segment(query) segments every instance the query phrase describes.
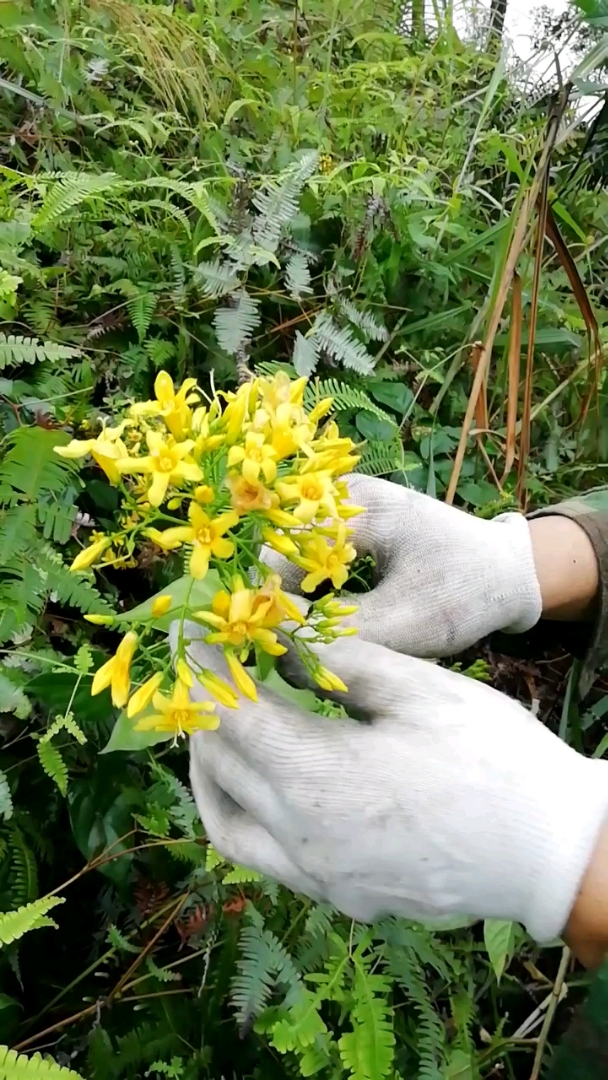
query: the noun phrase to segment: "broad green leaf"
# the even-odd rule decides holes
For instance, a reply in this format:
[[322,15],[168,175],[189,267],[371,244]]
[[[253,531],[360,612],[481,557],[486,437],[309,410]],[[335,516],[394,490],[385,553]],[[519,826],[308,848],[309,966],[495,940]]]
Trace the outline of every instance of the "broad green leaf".
[[515,935],[517,924],[511,921],[489,919],[484,921],[484,940],[490,961],[494,970],[497,980],[500,981],[502,975],[511,958],[515,942]]
[[172,599],[172,606],[166,614],[153,620],[152,624],[157,630],[167,631],[174,620],[181,616],[185,605],[194,610],[208,606],[221,585],[219,576],[211,569],[203,579],[195,579],[189,575],[185,575],[168,585],[136,607],[116,617],[115,624],[129,624],[141,621],[149,621],[152,617],[152,605],[158,597],[170,595]]
[[143,711],[136,717],[132,719],[127,718],[126,710],[122,710],[117,719],[107,744],[99,753],[106,754],[116,751],[140,751],[157,744],[171,740],[173,736],[172,732],[158,731],[138,731],[135,726],[138,721],[155,712],[152,705]]

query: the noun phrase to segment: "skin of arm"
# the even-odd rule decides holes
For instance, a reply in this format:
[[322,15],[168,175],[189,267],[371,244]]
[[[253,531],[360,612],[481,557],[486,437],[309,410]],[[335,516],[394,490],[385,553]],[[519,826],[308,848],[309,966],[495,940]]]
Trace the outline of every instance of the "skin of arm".
[[[596,556],[587,534],[575,521],[565,517],[553,516],[529,521],[535,565],[542,596],[544,618],[555,620],[582,621],[593,618],[597,605],[599,585],[599,570]],[[563,937],[582,964],[589,968],[599,967],[608,954],[608,821],[600,832],[592,859],[581,885]]]
[[543,607],[543,617],[550,620],[581,621],[593,618],[596,609],[599,583],[599,570],[597,560],[592,544],[584,530],[574,521],[566,517],[550,516],[531,520],[529,525],[536,571],[541,591]]

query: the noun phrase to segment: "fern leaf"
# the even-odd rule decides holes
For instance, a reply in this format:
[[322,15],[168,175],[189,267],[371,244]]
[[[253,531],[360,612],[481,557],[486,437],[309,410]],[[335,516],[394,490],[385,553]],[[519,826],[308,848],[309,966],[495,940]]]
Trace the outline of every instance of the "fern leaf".
[[380,419],[394,424],[394,419],[371,399],[369,395],[361,388],[335,379],[319,380],[308,386],[305,393],[305,403],[307,408],[312,408],[319,401],[327,397],[333,397],[333,404],[332,409],[334,413],[364,410],[371,412]]
[[12,816],[13,812],[13,804],[10,789],[6,775],[4,771],[0,770],[0,813],[5,820],[9,820]]
[[4,1046],[0,1046],[0,1080],[81,1080],[80,1074],[68,1068],[59,1065],[48,1056],[42,1056],[37,1052],[28,1057]]
[[391,982],[383,975],[371,974],[363,960],[355,955],[354,1007],[351,1012],[352,1032],[345,1033],[338,1042],[341,1057],[353,1080],[379,1080],[392,1074],[395,1044],[392,1016],[387,1001]]
[[298,212],[299,197],[306,183],[316,170],[319,156],[317,151],[306,151],[298,161],[292,163],[277,177],[266,184],[254,197],[253,202],[259,215],[253,225],[252,232],[254,243],[265,251],[275,252],[284,229],[295,217]]
[[10,883],[11,900],[17,907],[34,901],[38,892],[38,877],[36,859],[21,830],[15,824],[11,822],[9,837],[10,854],[11,860]]
[[375,360],[367,351],[363,343],[357,339],[349,328],[338,326],[327,312],[323,311],[317,316],[313,328],[313,333],[320,346],[334,361],[338,362],[362,375],[372,374]]
[[39,761],[44,771],[56,784],[63,796],[67,794],[68,776],[68,770],[59,750],[51,741],[43,741],[41,740],[38,745],[37,750]]
[[316,368],[319,357],[319,353],[318,344],[314,337],[306,337],[299,332],[301,331],[296,331],[296,336],[293,354],[293,365],[298,376],[310,376]]
[[262,875],[256,871],[248,869],[244,867],[235,865],[222,879],[224,885],[244,884],[262,881]]
[[195,280],[199,282],[204,293],[211,298],[218,299],[238,289],[239,281],[235,274],[234,267],[218,259],[202,262],[196,267]]
[[172,797],[174,801],[169,811],[172,820],[188,838],[195,840],[196,836],[194,825],[199,819],[199,814],[193,798],[189,791],[173,773],[155,761],[152,766],[153,773]]
[[289,291],[292,298],[298,300],[307,295],[312,294],[311,279],[307,258],[304,252],[297,252],[290,257],[285,268],[286,283]]
[[117,950],[139,955],[141,948],[134,945],[120,932],[116,926],[112,924],[108,929],[107,936],[108,943]]
[[271,993],[276,985],[282,985],[286,992],[285,1003],[290,1006],[297,1001],[303,990],[301,979],[291,957],[271,930],[254,925],[244,927],[241,933],[241,955],[238,962],[238,973],[232,981],[232,999],[239,1023],[244,1023],[261,1012],[268,1002]]
[[76,358],[81,355],[81,351],[75,348],[50,342],[41,343],[36,338],[0,332],[0,370],[10,365],[16,366],[26,364],[31,365],[45,360],[56,364],[59,360]]
[[12,679],[10,675],[0,671],[0,713],[8,713],[13,712],[18,719],[27,719],[31,712],[31,704],[21,686],[17,685]]
[[[58,554],[49,545],[40,545],[36,548],[31,548],[28,553],[36,562],[37,567],[45,576],[46,590],[55,594],[61,604],[78,609],[85,614],[94,612],[102,614],[111,613],[112,609],[85,575],[71,573]],[[0,551],[1,549],[2,534],[0,531]]]
[[401,460],[402,447],[398,440],[388,443],[380,441],[370,440],[364,446],[361,458],[356,467],[355,471],[370,476],[379,476],[388,475],[397,469]]
[[65,902],[65,897],[50,896],[41,898],[14,911],[0,914],[0,943],[7,945],[17,940],[31,930],[46,926],[56,927],[55,922],[46,915],[48,911]]
[[[0,475],[0,500],[10,505],[24,498],[31,502],[37,503],[44,493],[62,491],[69,482],[75,471],[73,462],[61,458],[54,452],[56,447],[65,443],[66,439],[61,432],[47,430],[38,426],[30,427],[22,426],[10,434],[10,448],[4,458]],[[8,489],[13,489],[12,496],[8,494]],[[23,550],[23,541],[18,547]]]
[[235,355],[248,343],[254,331],[260,325],[259,303],[243,289],[231,294],[231,307],[221,307],[216,310],[213,322],[219,345],[228,354]]
[[363,334],[367,340],[380,341],[384,341],[388,340],[388,333],[385,327],[378,323],[374,317],[370,312],[360,310],[355,304],[348,300],[341,300],[339,306],[341,311]]
[[[76,740],[80,745],[84,745],[87,741],[86,737],[80,728],[74,720],[72,715],[68,713],[65,715],[58,715],[51,726],[47,730],[40,740],[40,745],[47,743],[57,734],[62,730],[67,730]],[[78,669],[75,662],[76,671]]]
[[132,323],[138,335],[139,343],[143,342],[150,326],[157,302],[156,297],[153,293],[148,292],[140,294],[127,300],[127,309]]
[[54,224],[89,198],[98,197],[110,191],[116,192],[131,185],[115,173],[90,174],[73,172],[65,172],[59,180],[50,184],[40,207],[31,222],[33,231],[37,231]]
[[168,983],[181,981],[182,977],[180,973],[164,969],[158,967],[151,956],[148,956],[146,961],[149,976],[155,978],[160,982],[165,984]]

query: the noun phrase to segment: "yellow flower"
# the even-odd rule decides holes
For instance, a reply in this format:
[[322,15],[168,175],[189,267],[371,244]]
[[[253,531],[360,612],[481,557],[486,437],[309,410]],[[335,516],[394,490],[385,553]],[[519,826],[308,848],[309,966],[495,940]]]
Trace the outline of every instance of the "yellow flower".
[[[286,619],[290,619],[304,626],[306,620],[299,608],[281,588],[281,578],[279,574],[270,574],[264,584],[258,592],[254,602],[253,609],[255,613],[262,604],[265,609],[261,625],[268,628],[274,628]],[[270,598],[270,607],[266,604]]]
[[211,611],[198,611],[194,615],[214,628],[213,632],[207,636],[206,641],[211,644],[222,644],[241,651],[246,654],[251,645],[256,644],[271,655],[280,655],[287,651],[278,641],[276,634],[265,625],[265,620],[273,603],[273,597],[265,595],[261,599],[258,590],[245,587],[241,577],[235,576],[233,583],[233,590],[230,594],[221,589],[213,598]]
[[264,528],[261,532],[264,543],[274,550],[288,558],[293,555],[297,555],[299,550],[294,541],[284,533],[280,533],[270,528]]
[[309,524],[321,510],[328,516],[337,517],[336,499],[337,491],[332,481],[331,474],[325,471],[315,472],[311,471],[301,475],[291,475],[276,484],[276,489],[283,502],[288,503],[298,502],[293,511],[295,517],[303,524]]
[[225,654],[226,661],[232,676],[237,687],[243,695],[253,701],[257,701],[257,692],[255,684],[253,680],[234,653],[227,651]]
[[197,675],[197,679],[206,690],[215,697],[218,702],[228,708],[238,708],[238,697],[232,687],[226,682],[209,669],[203,669]]
[[188,687],[178,679],[174,686],[171,699],[157,691],[153,697],[153,706],[156,711],[153,715],[142,718],[135,726],[137,730],[155,730],[175,733],[175,737],[193,733],[197,730],[215,730],[219,725],[219,718],[214,714],[215,704],[209,701],[199,702],[190,702]]
[[311,442],[315,433],[315,425],[310,422],[304,411],[300,406],[288,402],[280,404],[270,420],[271,434],[271,444],[277,455],[278,461],[297,452]]
[[230,558],[234,551],[234,543],[224,538],[224,534],[238,523],[239,518],[237,512],[229,511],[212,520],[197,502],[191,502],[189,510],[190,525],[178,526],[167,529],[161,534],[164,543],[170,545],[186,543],[193,545],[189,566],[192,576],[199,579],[204,577],[207,572],[211,556],[222,559]]
[[293,557],[292,561],[308,572],[301,584],[303,592],[313,592],[324,580],[330,579],[335,589],[340,589],[348,579],[349,565],[356,557],[356,551],[353,545],[346,541],[346,527],[342,523],[337,527],[335,544],[330,545],[323,535],[313,532],[305,536],[301,541],[301,555]]
[[55,447],[55,451],[59,456],[69,459],[78,459],[90,454],[96,462],[102,469],[112,484],[117,485],[120,480],[120,472],[117,466],[117,461],[127,455],[127,450],[121,438],[127,423],[123,422],[115,428],[105,427],[96,439],[84,440],[72,440],[68,445]]
[[95,625],[100,625],[104,626],[111,625],[114,621],[114,615],[89,614],[85,614],[84,619]]
[[148,431],[145,436],[150,454],[141,458],[126,457],[117,462],[120,473],[142,473],[152,477],[147,493],[150,504],[155,507],[161,506],[170,484],[179,484],[184,481],[195,482],[202,480],[203,475],[198,465],[188,459],[194,443],[191,439],[177,444],[172,440],[165,440],[158,432]]
[[165,371],[160,371],[155,380],[154,389],[157,401],[139,402],[131,406],[130,413],[135,418],[148,415],[161,415],[167,427],[175,439],[182,440],[189,434],[192,417],[192,412],[188,405],[198,400],[197,395],[189,393],[196,385],[196,379],[192,378],[186,379],[176,394],[171,376]]
[[163,550],[168,551],[174,550],[180,547],[181,545],[179,541],[168,542],[165,538],[165,533],[153,527],[150,527],[144,530],[144,535]]
[[214,418],[206,407],[201,407],[194,411],[192,422],[192,433],[195,437],[195,442],[193,452],[194,457],[198,460],[203,453],[216,449],[224,443],[226,438],[225,433],[219,433],[211,434],[210,429],[211,422]]
[[317,684],[323,689],[332,692],[338,691],[343,692],[347,692],[348,688],[340,678],[323,666],[319,666],[312,674]]
[[138,688],[128,701],[127,710],[127,717],[131,718],[144,710],[150,703],[154,695],[159,688],[163,680],[163,673],[155,673]]
[[252,483],[247,480],[241,474],[227,477],[226,484],[231,494],[231,502],[234,509],[240,516],[256,510],[266,511],[278,506],[279,498],[272,492],[259,480]]
[[223,396],[227,399],[228,403],[221,417],[221,425],[225,433],[226,441],[230,444],[236,442],[243,432],[249,417],[250,410],[254,408],[259,386],[258,380],[242,384],[236,393],[224,393]]
[[93,679],[91,693],[94,697],[110,685],[113,705],[120,708],[124,707],[129,697],[130,679],[130,666],[138,641],[137,633],[129,630],[123,638],[114,656],[99,668]]
[[232,468],[242,462],[242,475],[247,482],[255,484],[262,474],[267,483],[271,483],[275,480],[277,472],[276,459],[277,455],[273,447],[266,442],[263,434],[251,431],[246,433],[243,445],[235,445],[231,447],[228,457],[228,466]]
[[96,540],[87,547],[83,549],[75,558],[70,566],[70,571],[75,572],[90,567],[112,543],[112,539],[106,536]]
[[198,486],[193,493],[196,501],[204,505],[210,504],[213,500],[215,495],[213,488],[208,485],[203,484]]
[[178,679],[185,684],[188,688],[192,688],[194,684],[193,675],[187,663],[183,658],[179,658],[176,662],[175,666]]
[[152,603],[151,612],[154,617],[160,617],[167,613],[171,607],[172,603],[172,596],[168,594],[164,594],[155,598]]

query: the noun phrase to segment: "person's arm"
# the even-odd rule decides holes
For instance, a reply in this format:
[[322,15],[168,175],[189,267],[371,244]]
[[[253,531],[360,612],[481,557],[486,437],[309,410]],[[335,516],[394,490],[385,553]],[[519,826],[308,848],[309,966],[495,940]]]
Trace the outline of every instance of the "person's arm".
[[[590,689],[598,670],[608,662],[608,489],[599,489],[532,513],[528,518],[535,565],[542,596],[542,620],[560,620],[580,624],[579,651],[583,661],[578,684],[579,697],[584,697]],[[592,623],[587,629],[584,622]]]

